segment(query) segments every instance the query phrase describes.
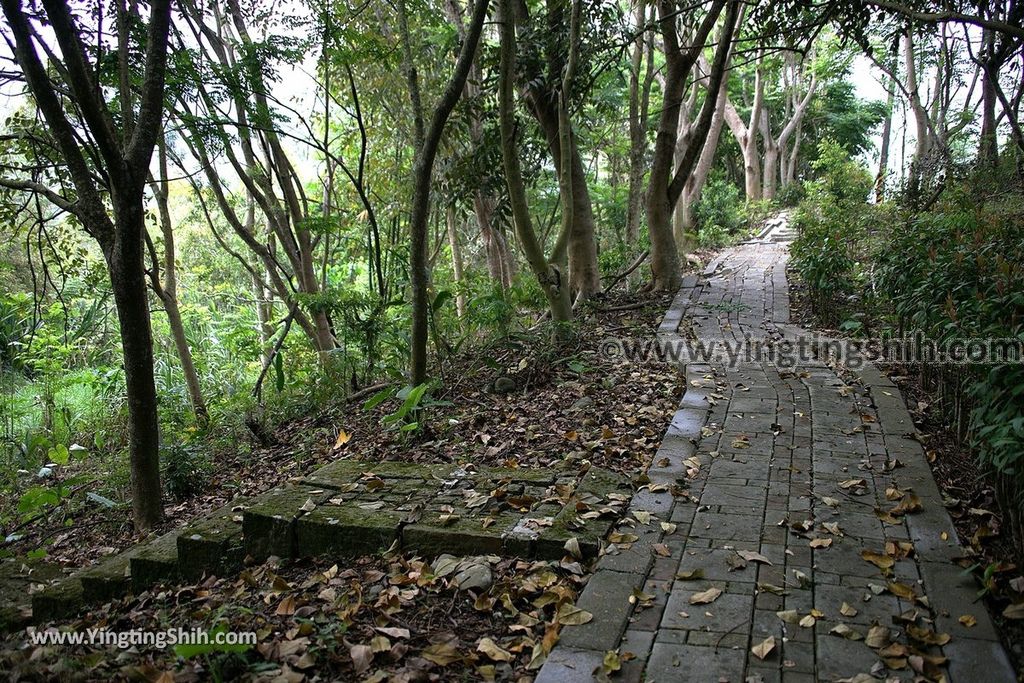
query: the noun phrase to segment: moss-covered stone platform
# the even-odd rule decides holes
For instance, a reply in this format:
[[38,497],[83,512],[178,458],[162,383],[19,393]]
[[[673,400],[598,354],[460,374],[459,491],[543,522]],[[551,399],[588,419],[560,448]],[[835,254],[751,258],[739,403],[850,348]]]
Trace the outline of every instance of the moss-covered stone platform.
[[53,583],[32,596],[33,619],[39,623],[70,616],[89,604],[96,604],[164,582],[179,580],[195,581],[206,575],[222,575],[238,571],[247,562],[260,562],[271,556],[293,558],[322,555],[345,557],[383,552],[392,546],[427,556],[486,553],[554,560],[566,554],[566,544],[574,538],[583,556],[596,557],[604,538],[623,513],[633,492],[626,478],[593,466],[581,475],[574,471],[482,468],[341,460],[330,464],[305,477],[254,498],[239,498],[210,514]]

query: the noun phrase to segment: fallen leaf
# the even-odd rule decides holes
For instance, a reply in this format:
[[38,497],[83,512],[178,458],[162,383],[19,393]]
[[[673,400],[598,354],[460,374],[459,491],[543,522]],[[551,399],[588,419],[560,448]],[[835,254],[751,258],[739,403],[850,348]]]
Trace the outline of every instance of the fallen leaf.
[[696,569],[679,572],[675,575],[675,580],[687,581],[703,579],[704,575],[703,569]]
[[843,602],[839,612],[844,616],[849,617],[853,617],[858,614],[858,610],[847,603]]
[[889,574],[891,569],[895,563],[895,559],[889,556],[878,553],[874,551],[865,549],[861,551],[860,556],[866,561],[873,564],[880,569],[887,575]]
[[704,591],[698,592],[690,596],[689,603],[694,605],[701,604],[708,604],[713,602],[722,594],[722,590],[716,587],[712,587]]
[[827,548],[831,546],[834,540],[830,538],[816,538],[809,541],[809,546],[816,549],[819,548]]
[[1015,620],[1024,619],[1024,603],[1010,604],[1003,610],[1002,615],[1004,618]]
[[830,634],[839,636],[849,640],[863,640],[864,638],[863,634],[846,624],[838,624],[829,631]]
[[890,631],[888,628],[878,625],[870,627],[865,638],[865,644],[874,649],[880,649],[890,644]]
[[736,553],[745,560],[755,562],[772,565],[772,562],[766,557],[760,553],[753,551],[741,550]]
[[593,614],[577,607],[569,603],[563,603],[558,609],[556,616],[557,623],[564,625],[581,625],[590,622],[593,618]]
[[337,449],[349,442],[352,436],[343,429],[340,430],[333,449]]
[[503,662],[507,662],[513,660],[513,655],[508,651],[499,647],[489,636],[481,639],[476,649],[494,661]]
[[421,651],[420,656],[432,662],[441,666],[446,666],[461,659],[461,657],[455,647],[450,642],[434,643],[428,646]]
[[977,619],[972,615],[967,614],[959,617],[958,622],[965,627],[970,628],[974,627],[977,623]]
[[372,662],[374,655],[371,647],[363,644],[354,645],[350,648],[349,653],[357,673],[365,673],[369,668]]
[[770,636],[750,649],[751,651],[758,659],[763,660],[775,649],[776,643],[774,636]]
[[795,624],[800,621],[800,614],[795,610],[776,611],[778,618],[786,623]]

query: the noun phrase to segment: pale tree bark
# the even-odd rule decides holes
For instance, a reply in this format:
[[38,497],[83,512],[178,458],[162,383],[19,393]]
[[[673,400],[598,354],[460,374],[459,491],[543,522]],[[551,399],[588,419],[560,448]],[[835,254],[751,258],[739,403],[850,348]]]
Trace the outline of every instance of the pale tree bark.
[[724,115],[726,96],[724,82],[716,100],[716,107],[707,138],[702,148],[700,156],[692,174],[688,177],[676,206],[675,225],[676,238],[680,245],[680,253],[687,253],[692,242],[691,234],[696,225],[693,207],[699,201],[715,158],[724,125]]
[[[636,0],[634,14],[637,34],[632,48],[630,70],[629,97],[629,137],[630,141],[626,231],[626,242],[631,245],[635,244],[639,236],[643,205],[643,188],[644,163],[647,152],[647,129],[649,117],[650,93],[654,77],[653,34],[647,28],[646,3],[642,0]],[[652,5],[652,20],[654,9]]]
[[728,97],[726,101],[724,112],[726,121],[740,148],[744,163],[744,183],[745,195],[748,202],[760,200],[762,192],[762,182],[761,159],[758,144],[758,134],[764,95],[763,71],[760,58],[755,73],[753,100],[749,120],[745,123]]
[[761,133],[764,140],[764,156],[762,190],[761,198],[773,201],[776,195],[780,177],[780,156],[786,150],[790,140],[801,124],[806,111],[815,93],[818,81],[813,69],[805,91],[800,95],[800,83],[804,66],[802,62],[798,64],[795,59],[790,59],[784,68],[789,69],[789,75],[785,77],[787,93],[787,116],[779,133],[776,137],[771,130],[770,112],[766,105],[762,103],[760,122]]
[[920,85],[917,76],[917,63],[912,30],[908,28],[904,35],[904,63],[906,83],[906,89],[915,127],[915,147],[910,168],[910,186],[912,194],[916,194],[920,188],[923,170],[923,165],[927,164],[933,145],[932,129],[929,117],[921,96]]
[[[37,180],[0,179],[0,186],[36,193],[76,217],[83,229],[98,243],[107,265],[120,327],[128,412],[128,442],[134,524],[143,531],[158,523],[163,515],[159,462],[159,429],[149,307],[145,279],[145,227],[144,192],[150,160],[161,128],[171,9],[170,0],[152,0],[143,51],[143,76],[137,94],[127,86],[128,34],[119,42],[118,57],[122,87],[120,129],[102,92],[98,76],[90,61],[80,28],[65,0],[42,0],[45,19],[29,19],[19,0],[1,0],[16,62],[54,141],[53,148],[65,164],[74,197],[68,197]],[[40,37],[34,20],[50,26],[61,55],[60,62]],[[37,45],[53,59],[48,68],[39,57]],[[79,130],[70,122],[69,111],[81,116]],[[103,197],[108,193],[112,217]],[[118,8],[122,14],[137,9]]]
[[511,0],[499,0],[499,27],[500,51],[498,106],[503,162],[515,229],[525,257],[547,300],[552,320],[559,324],[572,320],[572,309],[570,301],[570,287],[558,263],[547,258],[534,230],[528,204],[518,153],[513,94],[515,74],[516,48],[515,10]]
[[875,183],[875,200],[880,203],[884,199],[886,179],[888,175],[888,169],[892,130],[893,110],[895,103],[895,86],[891,77],[887,77],[887,100],[880,145],[879,165]]
[[163,267],[162,278],[160,271],[160,260],[147,232],[146,238],[151,250],[150,285],[164,307],[196,421],[202,425],[208,421],[208,412],[202,393],[201,386],[185,331],[178,300],[178,283],[174,231],[169,209],[169,190],[167,158],[164,139],[160,139],[157,144],[158,150],[158,164],[160,176],[158,180],[150,179],[158,209],[158,215],[163,241]]
[[460,319],[465,318],[467,302],[464,289],[464,262],[457,227],[454,207],[448,206],[446,213],[447,235],[452,258],[453,278],[456,288],[456,304],[457,314]]

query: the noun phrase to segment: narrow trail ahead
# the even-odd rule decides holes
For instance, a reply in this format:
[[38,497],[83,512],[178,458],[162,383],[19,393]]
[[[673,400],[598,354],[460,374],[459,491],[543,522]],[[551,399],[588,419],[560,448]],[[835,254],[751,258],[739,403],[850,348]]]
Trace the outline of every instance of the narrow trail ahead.
[[[936,676],[940,668],[951,682],[1015,680],[1013,669],[973,582],[954,561],[962,553],[899,390],[871,364],[856,371],[857,381],[845,381],[825,361],[799,357],[789,366],[740,357],[736,360],[686,363],[686,393],[650,469],[651,484],[635,494],[617,553],[603,556],[578,605],[596,615],[588,625],[567,627],[537,682],[592,681],[607,651],[619,650],[623,670],[612,680],[670,682],[836,681],[874,673],[885,679],[912,680],[916,667]],[[789,299],[785,269],[791,232],[783,219],[759,239],[728,250],[698,278],[689,278],[667,313],[661,329],[662,341],[698,340],[702,345],[740,344],[746,340],[797,343],[811,333],[789,323]],[[671,488],[684,481],[686,494],[673,496]]]

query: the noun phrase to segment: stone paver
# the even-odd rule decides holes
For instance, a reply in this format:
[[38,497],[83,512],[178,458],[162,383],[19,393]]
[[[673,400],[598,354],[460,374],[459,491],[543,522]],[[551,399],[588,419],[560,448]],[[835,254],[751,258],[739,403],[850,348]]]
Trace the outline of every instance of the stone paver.
[[[802,342],[806,331],[790,324],[785,266],[790,232],[782,220],[758,240],[729,250],[697,278],[687,279],[657,332],[660,343],[690,342],[680,364],[685,368],[686,392],[650,470],[651,490],[663,485],[677,495],[657,503],[642,489],[630,504],[627,530],[639,538],[631,547],[610,545],[579,603],[601,605],[592,623],[564,628],[561,642],[541,671],[536,683],[591,679],[605,649],[618,649],[626,663],[615,679],[629,681],[830,681],[873,673],[890,680],[913,680],[914,672],[889,651],[889,670],[877,648],[831,633],[840,624],[863,635],[876,624],[892,629],[893,638],[907,645],[910,627],[952,636],[942,647],[908,641],[926,655],[949,658],[943,673],[955,683],[977,680],[1014,682],[1015,676],[984,605],[976,601],[976,588],[953,561],[961,554],[954,532],[898,389],[872,365],[859,369],[859,382],[848,383],[816,355],[829,340]],[[694,354],[700,345],[732,343],[734,353],[744,341],[762,344],[761,351],[804,351],[786,356]],[[887,552],[904,551],[887,575],[862,557],[862,551]],[[690,598],[713,587],[723,592],[711,603],[694,605]],[[771,636],[776,648],[762,661],[750,649]],[[790,610],[811,621],[790,624],[776,613]],[[900,502],[920,499],[921,510],[899,512]],[[757,551],[764,560],[739,561],[738,551]],[[967,629],[957,620],[968,614],[978,623]],[[635,598],[638,575],[646,600]],[[893,619],[904,613],[917,617],[910,623]]]

